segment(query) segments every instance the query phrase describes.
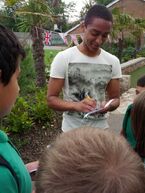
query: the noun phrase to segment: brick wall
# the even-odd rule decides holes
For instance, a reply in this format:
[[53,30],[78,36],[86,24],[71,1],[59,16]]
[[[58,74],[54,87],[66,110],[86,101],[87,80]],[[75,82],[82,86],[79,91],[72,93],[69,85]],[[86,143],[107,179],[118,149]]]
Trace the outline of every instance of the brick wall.
[[[81,23],[77,28],[71,31],[70,34],[81,34],[83,31],[83,27]],[[69,33],[68,32],[68,34],[69,34]]]
[[134,17],[139,18],[145,18],[145,1],[141,0],[120,0],[120,1],[111,6],[109,9],[113,9],[114,7],[118,7],[120,8],[122,12],[127,13]]

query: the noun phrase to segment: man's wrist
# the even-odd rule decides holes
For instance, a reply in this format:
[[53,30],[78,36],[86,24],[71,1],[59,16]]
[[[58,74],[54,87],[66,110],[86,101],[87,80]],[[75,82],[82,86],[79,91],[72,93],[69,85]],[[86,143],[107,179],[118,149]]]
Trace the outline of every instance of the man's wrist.
[[76,111],[76,104],[77,106],[76,102],[72,101],[74,102],[70,102],[70,106],[69,110],[72,111]]
[[110,112],[115,110],[117,107],[112,104],[110,104],[108,110],[109,112],[110,110]]

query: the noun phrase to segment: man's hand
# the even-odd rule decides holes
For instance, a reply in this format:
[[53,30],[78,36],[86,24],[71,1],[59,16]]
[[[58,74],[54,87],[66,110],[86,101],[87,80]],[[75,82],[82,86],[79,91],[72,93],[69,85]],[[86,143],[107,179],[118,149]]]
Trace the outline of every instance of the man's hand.
[[74,110],[78,112],[89,112],[95,109],[96,107],[96,101],[94,99],[90,98],[84,98],[86,99],[81,100],[83,101],[75,102],[74,106]]

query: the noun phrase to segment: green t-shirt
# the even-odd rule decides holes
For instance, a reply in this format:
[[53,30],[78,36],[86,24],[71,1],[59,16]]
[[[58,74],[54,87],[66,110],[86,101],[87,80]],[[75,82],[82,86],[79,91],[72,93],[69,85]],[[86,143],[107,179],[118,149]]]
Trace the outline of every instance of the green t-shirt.
[[0,155],[4,157],[11,166],[15,172],[17,176],[19,183],[19,189],[17,182],[15,178],[7,167],[0,165],[0,193],[30,193],[32,192],[32,188],[31,179],[29,174],[24,163],[23,162],[18,152],[11,142],[9,140],[7,135],[2,131],[0,131]]
[[133,135],[133,130],[131,124],[131,109],[132,111],[133,104],[130,104],[127,109],[123,120],[123,131],[124,135],[128,142],[134,150],[135,146],[136,148],[136,140],[134,134]]
[[[129,144],[130,144],[133,149],[135,149],[136,145],[137,145],[137,141],[136,141],[134,133],[133,134],[133,129],[131,123],[131,111],[133,107],[133,104],[130,104],[127,109],[123,120],[123,132],[124,136],[127,140]],[[144,162],[145,164],[145,158],[141,157]]]

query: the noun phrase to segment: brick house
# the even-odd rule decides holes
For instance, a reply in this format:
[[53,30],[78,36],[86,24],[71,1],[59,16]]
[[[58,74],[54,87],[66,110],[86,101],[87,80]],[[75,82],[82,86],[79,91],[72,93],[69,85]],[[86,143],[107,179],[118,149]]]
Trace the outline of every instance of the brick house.
[[[129,14],[134,17],[137,18],[145,18],[145,0],[116,0],[106,6],[111,10],[116,7],[117,7],[123,12]],[[66,35],[77,34],[75,35],[81,34],[83,33],[83,29],[81,24],[79,24],[75,26],[66,32]]]
[[132,17],[139,18],[145,18],[145,0],[116,0],[106,6],[110,9],[116,8],[116,7],[120,9],[122,13],[123,12],[126,13],[132,16]]

